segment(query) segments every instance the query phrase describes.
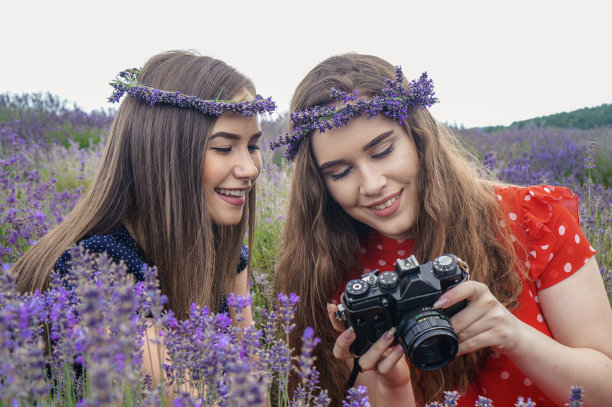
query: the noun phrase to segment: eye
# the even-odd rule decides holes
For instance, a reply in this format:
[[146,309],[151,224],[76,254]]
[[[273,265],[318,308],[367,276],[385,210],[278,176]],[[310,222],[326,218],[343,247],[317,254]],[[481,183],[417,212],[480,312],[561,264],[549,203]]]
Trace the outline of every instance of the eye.
[[347,176],[350,172],[352,168],[353,167],[349,167],[340,173],[336,174],[330,174],[330,176],[334,182],[341,179]]
[[253,144],[255,145],[248,145],[248,147],[249,151],[253,152],[259,150],[260,150],[260,146],[257,144]]
[[372,155],[372,158],[376,159],[380,159],[384,158],[393,152],[395,145],[396,144],[392,143],[383,151],[379,153],[375,154]]
[[232,147],[211,147],[211,149],[218,152],[223,154],[227,154],[231,152],[232,151]]

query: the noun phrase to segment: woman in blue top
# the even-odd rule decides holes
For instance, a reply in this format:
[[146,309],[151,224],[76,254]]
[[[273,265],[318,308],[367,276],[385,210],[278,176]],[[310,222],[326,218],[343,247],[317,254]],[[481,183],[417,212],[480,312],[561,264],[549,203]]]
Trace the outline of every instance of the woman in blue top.
[[[253,230],[255,198],[254,184],[262,165],[258,144],[261,134],[257,113],[274,111],[274,103],[257,95],[250,80],[222,61],[188,52],[174,51],[153,56],[142,68],[122,72],[115,82],[112,100],[117,102],[123,93],[129,94],[121,103],[114,119],[99,170],[88,191],[64,220],[30,249],[12,268],[20,292],[47,289],[53,269],[66,272],[70,266],[69,248],[79,243],[93,253],[107,252],[116,262],[124,261],[137,280],[142,278],[141,270],[144,264],[157,267],[161,291],[168,297],[168,306],[180,318],[186,318],[192,303],[218,310],[227,294],[246,295],[248,283],[248,251],[242,244],[246,229]],[[245,310],[244,324],[251,324],[249,310]]]

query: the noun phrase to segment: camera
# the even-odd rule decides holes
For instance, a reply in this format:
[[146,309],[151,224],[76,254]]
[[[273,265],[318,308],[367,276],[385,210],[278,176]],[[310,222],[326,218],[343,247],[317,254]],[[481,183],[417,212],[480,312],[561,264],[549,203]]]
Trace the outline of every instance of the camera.
[[393,327],[397,329],[396,341],[402,345],[405,354],[415,367],[424,370],[435,370],[448,364],[455,356],[458,350],[458,337],[450,322],[449,318],[467,305],[465,300],[446,309],[433,309],[433,305],[444,292],[460,283],[469,279],[469,269],[466,263],[453,254],[444,254],[421,266],[413,255],[405,259],[397,259],[394,271],[374,271],[347,283],[335,316],[344,323],[346,328],[352,326],[356,335],[355,341],[351,344],[350,351],[356,356],[361,356],[387,331]]

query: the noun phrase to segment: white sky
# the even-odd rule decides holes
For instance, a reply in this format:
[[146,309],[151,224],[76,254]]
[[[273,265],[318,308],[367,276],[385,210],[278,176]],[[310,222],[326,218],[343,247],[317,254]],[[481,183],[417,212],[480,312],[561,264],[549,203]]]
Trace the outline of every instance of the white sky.
[[287,110],[292,92],[305,73],[328,56],[346,52],[357,52],[377,55],[402,68],[408,79],[416,78],[425,70],[433,80],[440,103],[430,109],[438,120],[465,126],[506,125],[513,121],[612,102],[612,0],[514,0],[510,1],[446,0],[349,1],[335,0],[228,0],[171,1],[147,0],[102,1],[74,0],[4,0],[0,10],[0,93],[51,92],[87,110],[111,107],[105,100],[112,93],[108,82],[122,69],[142,66],[151,55],[171,49],[195,49],[201,53],[222,59],[251,78],[263,97],[272,96],[282,110]]

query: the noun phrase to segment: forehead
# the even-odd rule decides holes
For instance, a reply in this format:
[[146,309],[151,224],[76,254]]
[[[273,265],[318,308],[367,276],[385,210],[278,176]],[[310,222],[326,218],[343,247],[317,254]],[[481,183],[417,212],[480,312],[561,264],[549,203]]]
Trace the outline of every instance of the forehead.
[[368,119],[364,116],[360,116],[349,120],[346,126],[327,130],[323,133],[317,131],[312,134],[311,144],[314,155],[319,164],[327,161],[341,159],[348,159],[348,156],[361,153],[364,146],[373,139],[382,134],[391,130],[395,132],[404,132],[403,128],[393,121],[380,113],[376,118]]

